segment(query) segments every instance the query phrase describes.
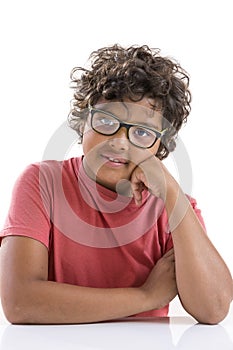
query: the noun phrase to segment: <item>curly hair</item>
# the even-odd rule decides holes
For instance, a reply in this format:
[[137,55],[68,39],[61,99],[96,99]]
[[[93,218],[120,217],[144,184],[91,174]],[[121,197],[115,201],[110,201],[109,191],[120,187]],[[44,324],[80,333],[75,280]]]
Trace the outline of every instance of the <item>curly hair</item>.
[[163,116],[163,128],[167,129],[157,153],[157,157],[162,160],[167,157],[169,153],[175,149],[176,145],[176,138],[179,130],[186,121],[191,109],[190,105],[191,99],[191,94],[189,90],[189,77],[186,71],[173,59],[161,56],[159,49],[150,48],[146,45],[140,46],[132,46],[124,48],[117,44],[109,47],[105,47],[93,52],[90,56],[90,69],[75,67],[71,72],[71,87],[74,88],[74,95],[71,104],[71,110],[68,117],[68,122],[71,128],[76,130],[82,143],[82,132],[84,124],[88,114],[88,105],[95,105],[102,96],[105,100],[122,101],[127,98],[134,102],[139,101],[145,96],[152,98],[155,102],[154,109],[158,109],[158,100]]

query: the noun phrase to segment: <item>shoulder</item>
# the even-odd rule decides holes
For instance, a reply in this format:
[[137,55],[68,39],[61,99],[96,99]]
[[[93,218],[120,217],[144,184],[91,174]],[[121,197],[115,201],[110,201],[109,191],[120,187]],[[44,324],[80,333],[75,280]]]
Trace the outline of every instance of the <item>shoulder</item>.
[[70,159],[58,161],[59,160],[46,160],[29,164],[22,172],[19,177],[19,179],[30,177],[31,179],[31,177],[46,176],[46,177],[51,176],[57,175],[58,173],[63,172],[74,173],[78,171],[81,162],[81,158],[70,158]]
[[27,166],[20,174],[15,182],[13,191],[15,194],[15,191],[26,192],[30,191],[30,193],[37,192],[39,188],[47,192],[53,188],[61,185],[65,180],[65,183],[73,183],[72,179],[75,178],[78,171],[79,165],[79,158],[72,158],[70,159],[61,161],[53,160],[47,160],[39,162],[32,163]]

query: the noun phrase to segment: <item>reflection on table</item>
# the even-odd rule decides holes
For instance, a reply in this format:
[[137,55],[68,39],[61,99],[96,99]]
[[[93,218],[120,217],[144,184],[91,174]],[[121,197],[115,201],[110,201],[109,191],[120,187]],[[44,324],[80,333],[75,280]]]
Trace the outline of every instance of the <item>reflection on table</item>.
[[[148,350],[152,349],[167,350],[173,349],[192,350],[200,350],[208,348],[212,350],[233,350],[233,344],[226,329],[221,325],[212,326],[196,324],[194,320],[190,317],[173,317],[171,318],[159,318],[139,319],[131,318],[115,321],[89,324],[75,325],[61,325],[57,326],[53,325],[30,325],[26,326],[16,325],[7,325],[2,336],[0,347],[1,350],[41,350],[50,348],[58,350],[97,350],[101,349],[114,350],[120,350],[124,349],[131,350],[144,349]],[[177,341],[174,340],[174,335],[177,331],[180,335]]]

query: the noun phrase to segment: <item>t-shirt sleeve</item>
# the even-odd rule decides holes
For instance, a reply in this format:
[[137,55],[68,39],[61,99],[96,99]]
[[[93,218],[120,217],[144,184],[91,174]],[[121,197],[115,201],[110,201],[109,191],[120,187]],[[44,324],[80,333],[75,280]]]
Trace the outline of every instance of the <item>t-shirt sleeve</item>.
[[0,233],[0,244],[3,237],[16,235],[29,237],[37,240],[44,244],[48,249],[49,245],[50,223],[50,197],[49,190],[46,185],[46,181],[40,169],[40,163],[29,165],[19,177],[16,182],[12,192],[12,197],[10,206],[3,229]]

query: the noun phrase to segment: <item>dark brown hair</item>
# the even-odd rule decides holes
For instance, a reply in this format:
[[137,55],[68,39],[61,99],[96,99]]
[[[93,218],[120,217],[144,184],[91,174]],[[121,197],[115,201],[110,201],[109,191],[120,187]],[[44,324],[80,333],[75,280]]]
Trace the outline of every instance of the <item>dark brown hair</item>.
[[[167,128],[167,131],[163,137],[157,155],[159,159],[165,159],[169,153],[175,149],[176,144],[175,140],[178,132],[182,125],[186,121],[191,109],[190,105],[191,99],[191,95],[189,89],[189,77],[185,70],[173,59],[160,56],[160,49],[153,49],[146,46],[132,46],[124,48],[117,44],[110,47],[105,47],[93,52],[90,56],[90,68],[75,67],[71,73],[71,87],[74,88],[74,96],[70,113],[69,112],[68,120],[70,127],[76,130],[82,142],[82,129],[88,113],[87,109],[88,105],[95,105],[102,96],[105,100],[121,101],[127,98],[133,101],[139,101],[145,96],[149,97],[158,102],[163,115],[163,128]],[[155,102],[154,109],[158,108]]]

